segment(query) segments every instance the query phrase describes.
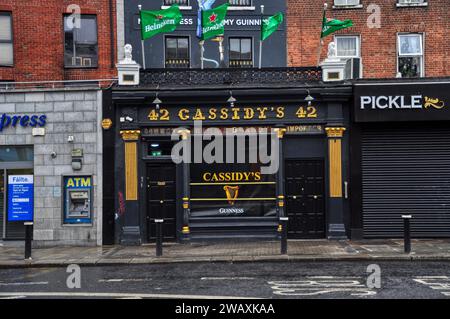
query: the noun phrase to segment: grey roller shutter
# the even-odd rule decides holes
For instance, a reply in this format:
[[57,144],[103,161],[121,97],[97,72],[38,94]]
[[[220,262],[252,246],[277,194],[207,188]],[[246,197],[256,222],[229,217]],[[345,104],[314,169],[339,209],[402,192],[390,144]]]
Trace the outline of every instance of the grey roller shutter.
[[412,226],[412,236],[416,238],[427,238],[450,237],[450,130],[430,127],[417,129],[375,129],[365,130],[362,135],[362,180],[364,237],[369,238],[390,238],[401,237],[403,233],[403,227],[401,215],[407,213],[413,215]]

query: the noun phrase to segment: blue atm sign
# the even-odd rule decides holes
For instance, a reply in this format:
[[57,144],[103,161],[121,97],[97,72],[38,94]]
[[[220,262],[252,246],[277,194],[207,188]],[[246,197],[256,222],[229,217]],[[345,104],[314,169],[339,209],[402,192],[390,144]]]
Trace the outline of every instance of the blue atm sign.
[[9,175],[8,178],[8,221],[33,221],[34,203],[34,182],[33,175]]

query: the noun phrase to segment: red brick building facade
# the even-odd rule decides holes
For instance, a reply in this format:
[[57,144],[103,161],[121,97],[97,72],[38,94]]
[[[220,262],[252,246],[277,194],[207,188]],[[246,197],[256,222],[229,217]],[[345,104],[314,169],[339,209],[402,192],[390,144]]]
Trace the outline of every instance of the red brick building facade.
[[[115,29],[116,19],[115,10],[116,0],[79,0],[75,1],[45,0],[1,0],[0,5],[0,19],[3,15],[3,23],[7,23],[7,19],[12,21],[12,36],[13,62],[0,63],[0,80],[20,82],[27,81],[45,81],[107,79],[115,77],[116,50],[116,37]],[[92,45],[96,41],[96,58],[77,57],[72,51],[72,58],[66,54],[67,49],[72,50],[71,46],[65,45],[64,17],[74,12],[69,6],[74,3],[79,6],[82,18],[86,15],[91,17],[91,26],[96,22],[97,28],[96,36],[89,32],[77,36],[83,43],[83,38],[88,39]],[[93,50],[89,47],[81,50]],[[5,35],[3,35],[3,43],[5,43]]]
[[[398,47],[397,43],[399,34],[419,34],[423,42],[423,48],[421,54],[423,61],[423,72],[421,76],[429,77],[450,76],[448,52],[450,52],[450,42],[447,37],[450,30],[450,0],[425,0],[415,5],[402,4],[402,0],[378,0],[342,1],[326,0],[320,1],[298,0],[287,0],[288,50],[288,66],[306,66],[317,65],[319,58],[318,50],[323,14],[323,3],[328,3],[327,17],[341,20],[350,19],[354,21],[354,27],[339,31],[335,35],[354,35],[359,37],[360,54],[364,78],[391,78],[397,76],[398,52]],[[328,44],[334,39],[334,34],[324,38],[324,41],[320,56],[321,61],[326,57]],[[373,14],[379,9],[380,15],[380,28],[369,28],[378,22]],[[358,3],[352,6],[338,6],[337,3]]]

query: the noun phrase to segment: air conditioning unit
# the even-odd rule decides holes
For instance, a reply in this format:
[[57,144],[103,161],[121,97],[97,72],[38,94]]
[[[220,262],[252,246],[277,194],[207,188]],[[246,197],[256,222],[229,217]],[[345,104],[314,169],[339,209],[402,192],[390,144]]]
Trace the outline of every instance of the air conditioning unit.
[[349,58],[351,59],[347,59],[346,63],[345,72],[345,78],[348,79],[357,79],[362,77],[362,71],[361,58]]

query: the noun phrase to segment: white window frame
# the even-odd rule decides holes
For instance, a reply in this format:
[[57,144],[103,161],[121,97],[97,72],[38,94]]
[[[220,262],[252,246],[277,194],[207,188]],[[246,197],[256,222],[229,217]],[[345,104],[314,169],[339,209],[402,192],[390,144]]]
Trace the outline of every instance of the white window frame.
[[0,15],[9,17],[10,27],[11,32],[10,33],[10,40],[0,40],[1,43],[11,44],[12,50],[12,57],[11,64],[0,64],[0,67],[10,67],[14,66],[14,40],[13,21],[12,12],[4,11],[0,11]]
[[334,0],[333,3],[333,8],[361,8],[363,7],[360,0],[357,0],[357,3],[348,3],[349,1],[353,1],[351,0],[344,0],[347,2],[344,4],[340,3],[336,3],[336,0]]
[[336,53],[338,52],[337,47],[337,39],[340,38],[354,38],[356,39],[356,43],[357,55],[355,56],[341,56],[337,55],[338,58],[361,58],[361,52],[360,43],[361,43],[359,35],[334,35],[334,42],[336,45]]
[[428,4],[427,0],[397,0],[396,6],[399,7],[424,7],[428,6]]
[[[399,59],[402,57],[421,57],[420,65],[420,69],[421,71],[419,77],[424,77],[425,75],[425,59],[424,44],[425,34],[423,33],[397,33],[397,64],[396,73],[399,73]],[[419,36],[420,38],[420,43],[421,53],[419,54],[417,53],[401,54],[400,42],[400,38],[403,37],[416,37]]]

